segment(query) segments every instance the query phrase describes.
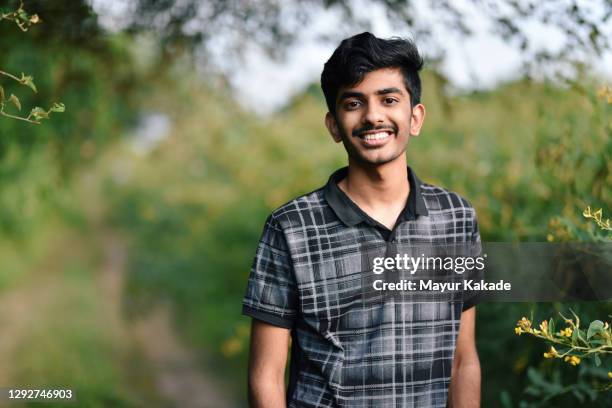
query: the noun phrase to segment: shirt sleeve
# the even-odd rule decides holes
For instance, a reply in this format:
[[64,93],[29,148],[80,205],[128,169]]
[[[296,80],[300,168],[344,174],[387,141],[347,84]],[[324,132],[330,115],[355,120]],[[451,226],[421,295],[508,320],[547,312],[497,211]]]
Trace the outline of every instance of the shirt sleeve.
[[279,327],[292,328],[297,314],[297,289],[294,272],[285,235],[277,220],[271,215],[266,221],[264,229],[258,245],[250,273],[242,310],[243,314]]
[[[470,257],[474,258],[481,257],[483,252],[481,240],[479,232],[479,228],[475,212],[475,209],[472,224],[473,226],[472,230],[470,247],[469,249]],[[465,311],[477,305],[482,299],[481,293],[475,290],[464,291],[464,295],[462,311]],[[478,281],[484,278],[484,268],[481,269],[475,268],[469,274],[468,278]]]

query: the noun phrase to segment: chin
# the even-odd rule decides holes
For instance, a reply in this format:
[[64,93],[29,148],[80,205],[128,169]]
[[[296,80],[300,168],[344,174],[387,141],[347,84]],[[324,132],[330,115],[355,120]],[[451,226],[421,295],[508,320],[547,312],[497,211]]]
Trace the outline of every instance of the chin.
[[406,151],[405,148],[400,150],[399,146],[394,147],[390,146],[385,146],[379,149],[363,150],[356,146],[352,145],[345,139],[342,140],[349,157],[354,161],[366,165],[376,165],[374,166],[383,165],[394,161],[404,156]]
[[366,164],[373,165],[381,165],[389,163],[394,161],[398,159],[397,158],[401,156],[400,154],[400,156],[382,157],[369,157],[361,156],[357,158],[359,162]]

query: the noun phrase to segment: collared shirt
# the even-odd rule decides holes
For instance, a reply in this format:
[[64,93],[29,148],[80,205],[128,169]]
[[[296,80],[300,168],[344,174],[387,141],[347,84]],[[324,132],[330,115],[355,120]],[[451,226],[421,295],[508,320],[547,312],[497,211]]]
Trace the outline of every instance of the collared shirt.
[[480,238],[474,209],[464,198],[445,189],[421,182],[409,167],[407,172],[411,190],[406,204],[392,231],[366,214],[336,185],[347,173],[347,167],[334,172],[324,187],[297,198],[275,210],[267,219],[254,259],[243,304],[243,314],[292,331],[292,342],[290,377],[287,398],[288,407],[445,407],[461,313],[476,303],[476,299],[457,292],[431,295],[406,291],[389,295],[372,290],[372,282],[381,276],[372,273],[372,261],[383,256],[389,257],[400,252],[420,252],[425,247],[462,243],[479,246]]
[[[345,225],[350,226],[354,226],[362,222],[364,222],[373,227],[378,229],[384,239],[393,241],[392,231],[382,224],[372,218],[355,204],[338,186],[338,182],[345,178],[349,169],[345,167],[332,174],[329,181],[324,188],[324,196],[327,201],[336,214]],[[408,179],[411,193],[409,195],[405,206],[395,223],[396,226],[405,221],[415,220],[417,215],[429,215],[420,189],[420,182],[409,168],[408,175]]]

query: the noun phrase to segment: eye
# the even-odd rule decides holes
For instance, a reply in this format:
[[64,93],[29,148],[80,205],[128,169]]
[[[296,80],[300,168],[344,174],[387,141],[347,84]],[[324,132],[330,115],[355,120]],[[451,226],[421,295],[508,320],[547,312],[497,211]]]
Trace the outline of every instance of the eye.
[[399,101],[396,99],[391,97],[387,97],[385,98],[384,99],[384,103],[388,105],[391,105],[396,103]]
[[352,100],[354,101],[349,101],[345,104],[345,108],[351,110],[358,108],[361,104],[359,101]]

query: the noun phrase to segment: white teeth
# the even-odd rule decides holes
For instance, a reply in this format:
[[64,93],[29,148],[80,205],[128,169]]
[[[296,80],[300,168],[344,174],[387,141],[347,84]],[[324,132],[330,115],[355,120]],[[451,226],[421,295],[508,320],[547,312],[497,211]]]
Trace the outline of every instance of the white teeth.
[[379,133],[365,135],[364,139],[367,141],[375,140],[379,140],[384,139],[390,135],[386,132],[377,132]]

